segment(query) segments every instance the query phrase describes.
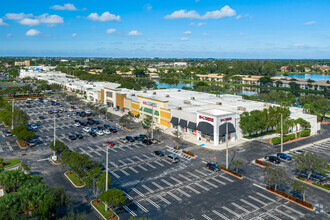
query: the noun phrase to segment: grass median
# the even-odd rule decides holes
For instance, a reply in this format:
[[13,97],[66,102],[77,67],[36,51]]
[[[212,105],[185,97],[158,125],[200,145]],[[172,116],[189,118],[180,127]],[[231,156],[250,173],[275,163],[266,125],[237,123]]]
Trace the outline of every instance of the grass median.
[[99,203],[97,200],[93,200],[92,203],[93,206],[102,214],[104,218],[113,220],[117,220],[118,219],[116,215],[112,210],[108,209],[108,211],[105,211],[105,205],[104,203],[99,201]]
[[66,173],[65,171],[65,176],[69,179],[70,179],[73,184],[77,187],[81,187],[85,185],[85,184],[78,176],[75,172],[73,172],[67,171]]
[[4,166],[5,164],[4,168],[9,168],[14,166],[22,162],[21,160],[6,160],[8,161],[4,161]]

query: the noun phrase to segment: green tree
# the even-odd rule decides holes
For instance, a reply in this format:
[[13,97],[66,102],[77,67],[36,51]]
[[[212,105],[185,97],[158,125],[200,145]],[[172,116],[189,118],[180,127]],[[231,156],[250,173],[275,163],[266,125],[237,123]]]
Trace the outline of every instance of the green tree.
[[280,185],[284,186],[285,185],[289,182],[289,178],[283,168],[278,168],[266,167],[264,170],[264,174],[265,182],[270,185],[275,185],[275,190],[277,190],[277,187]]
[[124,115],[119,119],[119,122],[125,125],[129,125],[128,126],[132,123],[134,119],[134,115],[132,113],[128,113]]
[[140,124],[142,127],[144,129],[148,131],[149,131],[150,127],[151,129],[152,122],[151,118],[147,116],[147,117],[144,118],[140,123]]
[[180,130],[174,130],[176,131],[172,131],[173,135],[174,135],[174,139],[176,143],[177,147],[179,143],[183,141],[183,136],[182,132],[178,131]]
[[86,173],[85,168],[87,167],[91,167],[91,163],[90,159],[88,155],[77,153],[79,152],[74,152],[64,151],[62,154],[62,160],[65,166],[69,168],[70,171],[72,171],[76,172],[78,176],[82,178],[85,177]]
[[[85,182],[87,186],[88,187],[92,188],[93,193],[96,199],[99,200],[99,195],[105,191],[106,183],[106,173],[103,172],[101,175],[101,170],[100,166],[96,165],[99,163],[95,163],[93,167],[89,170],[88,171],[86,176],[84,179]],[[109,174],[108,179],[108,187],[112,186],[111,185],[111,178]]]
[[86,220],[86,216],[85,212],[81,213],[74,213],[74,212],[72,209],[70,212],[63,217],[61,218],[57,218],[57,220]]
[[22,171],[18,170],[8,170],[10,171],[2,172],[0,174],[0,185],[4,185],[4,186],[8,191],[11,187],[14,193],[16,190],[19,184],[21,184],[26,178],[27,180],[27,175],[25,175]]
[[313,172],[319,173],[324,175],[329,172],[330,167],[327,161],[321,157],[316,154],[309,152],[303,152],[302,154],[298,154],[293,157],[296,167],[299,171],[306,171],[308,176],[307,175],[307,179],[308,181]]
[[110,189],[110,190],[103,192],[100,196],[101,201],[105,202],[107,205],[108,206],[114,211],[119,208],[120,208],[127,203],[127,199],[125,193],[124,194],[121,190],[115,189]]
[[62,141],[58,140],[56,140],[55,145],[54,147],[54,141],[51,142],[49,146],[51,150],[52,149],[54,152],[55,150],[56,155],[60,156],[63,152],[68,150],[69,149],[67,145],[65,145]]
[[301,181],[293,181],[291,184],[291,186],[292,190],[300,193],[303,195],[303,199],[305,202],[305,193],[307,189],[306,185],[305,184],[300,182]]
[[237,173],[238,171],[238,170],[244,167],[244,163],[240,160],[236,159],[238,160],[233,160],[230,164],[231,167],[232,165]]

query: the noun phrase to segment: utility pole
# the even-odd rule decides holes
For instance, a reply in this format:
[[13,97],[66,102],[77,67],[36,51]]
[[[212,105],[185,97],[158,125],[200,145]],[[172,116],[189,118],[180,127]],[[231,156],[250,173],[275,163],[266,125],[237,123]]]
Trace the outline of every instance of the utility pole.
[[228,121],[226,121],[226,166],[227,170],[229,166],[228,164],[229,160],[228,162],[229,155],[228,157]]
[[[108,150],[108,146],[110,145],[106,144],[106,186],[105,191],[109,190],[108,189],[108,174],[109,176],[108,171],[108,153],[109,155]],[[105,211],[107,211],[107,207],[108,208],[106,204],[105,206]]]
[[12,127],[11,125],[13,131],[14,127],[14,97],[12,100]]
[[283,117],[282,113],[280,113],[281,117],[281,153],[283,153]]
[[[53,148],[55,147],[56,139],[56,114],[54,114],[54,137]],[[53,149],[53,156],[55,156],[55,150]]]
[[154,107],[152,104],[152,117],[151,130],[151,136],[153,139],[153,130],[154,116]]

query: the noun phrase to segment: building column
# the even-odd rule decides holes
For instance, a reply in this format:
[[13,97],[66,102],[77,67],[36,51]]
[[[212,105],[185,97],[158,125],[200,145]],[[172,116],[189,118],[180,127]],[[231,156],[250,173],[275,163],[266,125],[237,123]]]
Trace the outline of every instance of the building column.
[[219,145],[219,125],[215,124],[217,125],[214,125],[214,135],[213,133],[214,139],[214,145]]

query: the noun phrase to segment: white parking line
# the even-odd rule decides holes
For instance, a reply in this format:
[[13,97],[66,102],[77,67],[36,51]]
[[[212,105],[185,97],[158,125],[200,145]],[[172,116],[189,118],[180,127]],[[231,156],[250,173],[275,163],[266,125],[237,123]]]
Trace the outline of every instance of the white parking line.
[[192,176],[196,178],[200,178],[200,177],[196,175],[191,172],[189,174]]
[[209,189],[199,183],[196,183],[194,184],[201,188],[207,191],[209,191]]
[[172,164],[172,163],[168,161],[165,159],[164,159],[161,161],[168,163],[168,164]]
[[133,198],[128,194],[124,192],[127,198],[131,200],[133,200]]
[[208,175],[198,170],[194,170],[204,176]]
[[181,174],[178,174],[180,177],[188,181],[191,181],[191,179]]
[[164,166],[164,165],[157,161],[152,161],[162,167]]
[[144,188],[151,193],[154,193],[154,191],[147,186],[143,184],[142,187]]
[[117,161],[123,164],[123,165],[127,165],[127,163],[123,162],[125,161],[119,160]]
[[189,186],[184,186],[188,189],[189,189],[197,194],[199,194],[201,193],[197,190],[188,185]]
[[147,163],[145,164],[154,169],[155,169],[157,168],[149,163]]
[[82,151],[82,153],[87,155],[91,157],[93,157],[90,153],[86,151],[82,148],[78,148]]
[[161,196],[159,195],[157,195],[157,197],[167,204],[169,205],[172,203],[170,202]]
[[276,216],[273,215],[268,212],[263,213],[267,215],[268,215],[268,216],[273,218],[277,220],[282,220]]
[[303,216],[304,214],[288,206],[284,204],[282,206],[298,214]]
[[137,170],[132,167],[129,167],[129,169],[136,173],[139,173]]
[[144,154],[144,155],[141,156],[147,158],[145,159],[150,159],[150,157],[148,157],[148,156]]
[[150,212],[148,210],[139,203],[135,201],[134,202],[135,204],[145,212]]
[[273,202],[276,202],[276,200],[270,198],[262,194],[257,192],[256,194],[258,194],[258,195],[263,197]]
[[128,158],[125,159],[131,162],[131,163],[135,163],[132,159]]
[[8,141],[6,142],[7,146],[10,146],[10,143]]
[[9,146],[9,150],[12,151],[13,151],[13,150],[12,146]]
[[158,209],[161,207],[153,201],[151,199],[147,198],[146,201],[147,201],[152,205]]
[[239,218],[242,217],[240,215],[228,208],[224,206],[220,208],[222,208],[223,209],[234,215]]
[[219,187],[215,185],[207,180],[204,180],[202,181],[210,185],[211,186],[215,187],[213,188],[217,188]]
[[97,154],[97,155],[101,156],[101,154],[97,151],[96,151],[90,147],[88,146],[86,147],[93,153]]
[[172,184],[167,181],[163,179],[161,179],[161,181],[169,186],[173,186],[173,184]]
[[184,195],[188,197],[192,197],[187,193],[185,192],[181,189],[179,188],[175,190],[177,190],[177,191]]
[[129,146],[125,146],[125,148],[127,148],[131,150],[134,150]]
[[231,202],[232,205],[241,210],[248,214],[249,212],[250,214],[250,211],[239,205],[233,202],[232,204]]
[[121,150],[124,151],[126,150],[121,147],[118,147],[120,148],[116,148]]
[[217,211],[216,210],[212,210],[213,213],[226,220],[231,220],[225,216]]
[[215,177],[211,178],[211,179],[223,185],[225,185],[227,184],[217,179],[215,178],[217,177]]
[[182,182],[173,177],[170,177],[170,178],[179,184],[182,184]]
[[125,205],[122,207],[134,217],[138,216],[135,214],[137,213],[135,213],[131,210]]
[[129,172],[128,174],[125,170],[121,169],[120,171],[126,175],[127,176],[129,176]]
[[152,184],[160,189],[165,189],[163,187],[158,184],[154,182],[151,182]]
[[205,214],[204,214],[201,216],[208,220],[212,220],[212,218],[211,218]]
[[138,165],[138,167],[145,171],[147,171],[149,170],[144,167],[140,165]]
[[283,211],[281,211],[277,209],[274,210],[277,211],[279,214],[284,215],[289,218],[293,220],[296,220],[296,218],[288,214]]
[[111,151],[117,152],[114,148],[110,148]]
[[142,193],[138,190],[136,188],[132,188],[133,191],[142,197],[145,197],[143,193]]
[[240,199],[240,201],[252,207],[256,210],[260,209],[259,208],[259,207],[243,199]]
[[118,167],[119,166],[114,163],[115,162],[110,162],[108,163],[114,166],[114,167]]
[[141,161],[142,161],[144,160],[139,157],[135,156],[133,157],[136,158]]
[[220,177],[230,182],[235,182],[233,180],[229,179],[229,178],[222,175],[219,175]]
[[250,198],[264,205],[264,206],[268,204],[252,196],[247,196]]
[[167,192],[167,194],[171,196],[175,199],[179,201],[182,201],[181,198],[180,198],[172,193],[171,192]]
[[97,145],[94,146],[100,151],[104,151],[105,153],[105,150],[101,147]]
[[119,176],[113,171],[109,171],[111,174],[117,178],[120,178],[120,176]]

